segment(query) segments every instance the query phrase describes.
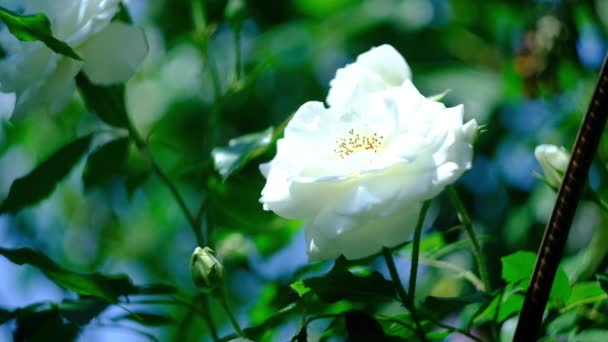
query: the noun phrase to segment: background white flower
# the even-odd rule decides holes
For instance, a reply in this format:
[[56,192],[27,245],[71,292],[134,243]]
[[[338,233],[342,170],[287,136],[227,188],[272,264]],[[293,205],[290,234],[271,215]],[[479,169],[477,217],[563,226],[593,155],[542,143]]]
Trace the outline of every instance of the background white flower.
[[10,0],[0,0],[0,5],[22,14],[44,13],[50,19],[53,36],[67,43],[84,59],[79,61],[55,53],[40,42],[22,42],[13,37],[5,27],[0,32],[0,44],[6,53],[6,58],[0,61],[0,91],[16,94],[15,114],[19,115],[35,109],[58,110],[72,97],[75,86],[74,77],[80,70],[84,71],[93,83],[104,85],[124,82],[129,79],[146,54],[148,49],[143,30],[120,22],[110,22],[119,9],[120,0],[55,0],[51,1],[25,0],[15,9],[16,3]]
[[563,175],[566,171],[570,157],[569,152],[563,147],[559,147],[555,145],[547,144],[540,144],[535,149],[535,156],[539,163],[543,171],[545,178],[550,185],[557,188],[561,185]]
[[[260,199],[265,208],[287,218],[304,220],[309,258],[315,260],[336,258],[341,254],[350,259],[362,258],[379,252],[383,246],[392,247],[406,241],[413,229],[423,202],[437,195],[448,184],[453,182],[471,166],[473,140],[476,134],[476,122],[472,120],[463,125],[463,106],[447,108],[442,104],[428,99],[421,95],[409,80],[409,74],[398,68],[395,75],[390,75],[390,69],[375,74],[383,76],[384,86],[374,77],[368,77],[375,66],[367,69],[358,77],[357,70],[365,69],[357,63],[364,60],[364,66],[371,65],[367,59],[377,48],[359,57],[358,62],[340,70],[336,79],[347,77],[359,80],[357,87],[367,89],[351,99],[349,105],[333,105],[327,108],[320,102],[308,102],[301,106],[285,129],[284,138],[277,142],[277,154],[271,162],[261,165],[262,173],[268,178]],[[333,81],[332,92],[344,94],[340,81]],[[365,82],[370,81],[373,86],[368,88]],[[391,86],[395,82],[400,82],[399,86]]]

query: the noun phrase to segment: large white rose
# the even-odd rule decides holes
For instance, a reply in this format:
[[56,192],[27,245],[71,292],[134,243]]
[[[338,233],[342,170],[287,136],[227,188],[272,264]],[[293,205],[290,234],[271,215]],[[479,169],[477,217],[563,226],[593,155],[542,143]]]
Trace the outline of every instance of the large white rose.
[[40,42],[22,42],[13,37],[5,26],[0,32],[0,44],[6,53],[6,58],[0,61],[0,91],[16,94],[15,114],[22,114],[34,109],[59,110],[71,97],[75,88],[74,76],[82,69],[94,84],[105,85],[124,82],[130,78],[147,53],[148,48],[143,30],[120,22],[110,22],[119,9],[120,0],[55,0],[51,1],[33,0],[24,0],[15,8],[15,0],[0,0],[0,6],[25,14],[44,13],[49,18],[53,35],[71,46],[84,60],[80,61],[55,53]]
[[[332,105],[327,109],[321,102],[308,102],[301,106],[285,129],[284,138],[277,142],[277,154],[271,162],[261,165],[262,173],[268,178],[260,200],[265,208],[287,218],[304,220],[308,255],[311,260],[333,259],[341,254],[350,259],[362,258],[379,252],[384,246],[393,247],[407,240],[413,230],[423,202],[437,195],[448,184],[452,183],[471,166],[473,141],[476,134],[476,122],[472,120],[463,125],[463,105],[448,108],[421,95],[401,69],[397,69],[395,76],[380,63],[364,63],[368,73],[358,78],[355,72],[359,67],[358,62],[368,60],[360,56],[357,62],[338,72],[337,80],[344,76],[344,71],[353,72],[347,77],[358,80],[348,104]],[[369,87],[365,83],[373,73],[383,76],[387,82]],[[340,81],[333,80],[331,90],[340,94]],[[361,56],[369,56],[382,51],[377,48]],[[394,56],[392,48],[383,50]]]

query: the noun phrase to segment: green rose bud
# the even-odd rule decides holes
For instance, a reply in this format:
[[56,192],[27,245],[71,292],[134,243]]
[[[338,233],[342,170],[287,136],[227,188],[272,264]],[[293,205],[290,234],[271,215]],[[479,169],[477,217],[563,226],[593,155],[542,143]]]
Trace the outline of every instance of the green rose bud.
[[214,255],[214,251],[208,247],[201,248],[197,246],[192,255],[191,264],[192,277],[196,286],[203,291],[211,291],[220,288],[223,277],[223,265]]

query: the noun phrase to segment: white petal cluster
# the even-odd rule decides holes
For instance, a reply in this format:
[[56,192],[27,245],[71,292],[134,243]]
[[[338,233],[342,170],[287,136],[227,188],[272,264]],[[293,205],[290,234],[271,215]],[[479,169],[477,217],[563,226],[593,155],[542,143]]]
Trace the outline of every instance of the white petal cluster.
[[342,255],[350,259],[362,258],[377,253],[384,247],[392,247],[407,241],[414,228],[423,202],[435,196],[470,168],[477,125],[473,119],[463,125],[463,105],[447,108],[441,103],[427,99],[412,85],[410,68],[401,55],[390,45],[382,45],[360,55],[355,62],[338,71],[331,84],[326,107],[321,102],[308,102],[301,106],[285,129],[284,138],[277,142],[277,154],[271,162],[261,165],[262,173],[268,178],[261,197],[264,208],[284,217],[304,220],[308,255],[311,260],[331,259]]
[[43,109],[53,112],[61,109],[72,96],[75,88],[74,76],[82,69],[92,82],[99,85],[106,85],[124,82],[130,78],[147,53],[148,47],[143,30],[112,19],[119,9],[120,0],[54,0],[50,1],[34,0],[15,1],[11,0],[0,0],[0,6],[21,14],[30,14],[43,13],[50,19],[53,37],[67,43],[84,61],[78,61],[54,52],[40,42],[23,42],[11,35],[6,27],[0,30],[0,43],[7,56],[0,61],[0,92],[16,94],[15,115],[37,109]]

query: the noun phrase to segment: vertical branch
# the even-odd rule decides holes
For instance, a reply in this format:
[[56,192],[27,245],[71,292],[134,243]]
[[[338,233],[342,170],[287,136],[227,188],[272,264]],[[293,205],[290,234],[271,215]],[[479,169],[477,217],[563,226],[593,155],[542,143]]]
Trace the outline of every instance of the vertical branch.
[[474,255],[478,265],[480,277],[484,285],[484,292],[491,292],[491,286],[487,269],[487,265],[484,258],[480,245],[472,225],[472,221],[464,205],[457,192],[453,187],[449,186],[447,189],[447,193],[450,200],[457,211],[459,219],[465,229],[473,248]]
[[608,117],[608,55],[603,66],[589,107],[577,136],[568,167],[563,179],[551,217],[547,226],[540,246],[536,263],[531,282],[528,289],[515,334],[514,341],[532,341],[537,339],[542,322],[542,318],[556,273],[579,200],[583,190],[591,163],[596,151]]

